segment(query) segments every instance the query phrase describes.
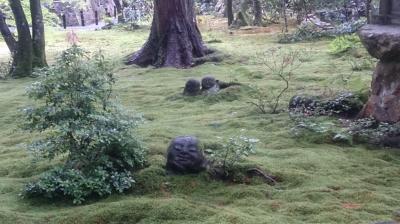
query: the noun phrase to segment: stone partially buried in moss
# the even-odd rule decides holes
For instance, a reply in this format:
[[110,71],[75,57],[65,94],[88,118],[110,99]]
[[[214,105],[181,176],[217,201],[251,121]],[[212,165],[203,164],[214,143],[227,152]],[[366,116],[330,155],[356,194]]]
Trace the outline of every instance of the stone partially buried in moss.
[[181,136],[175,138],[170,144],[168,148],[167,155],[167,162],[166,166],[167,170],[173,173],[185,174],[186,173],[198,173],[206,169],[206,160],[202,152],[199,148],[199,142],[197,138],[192,136]]
[[192,79],[190,79],[186,82],[183,94],[189,96],[195,96],[200,94],[200,82],[198,80]]

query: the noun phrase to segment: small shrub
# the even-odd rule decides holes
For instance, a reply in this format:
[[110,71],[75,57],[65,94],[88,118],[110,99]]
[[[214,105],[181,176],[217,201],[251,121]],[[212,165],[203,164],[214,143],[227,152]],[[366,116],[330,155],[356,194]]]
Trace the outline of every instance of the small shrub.
[[351,67],[352,71],[356,71],[369,70],[373,69],[374,65],[374,61],[370,58],[366,58],[366,59],[363,58],[359,59],[352,57],[348,57],[347,60]]
[[205,151],[207,153],[208,157],[211,162],[213,167],[213,171],[217,173],[216,175],[222,178],[228,178],[234,175],[234,171],[237,165],[237,163],[243,161],[243,159],[251,154],[255,153],[255,146],[258,141],[259,140],[255,139],[249,138],[245,136],[236,136],[229,139],[222,144],[221,143],[221,148],[212,150],[207,148]]
[[86,199],[90,197],[102,197],[111,194],[114,190],[121,193],[125,190],[131,187],[134,182],[135,182],[129,172],[110,172],[102,167],[98,167],[84,173],[80,170],[76,169],[56,168],[42,175],[37,182],[27,184],[23,190],[31,197],[44,197],[50,199],[61,199],[65,198],[73,200],[73,204],[80,204]]
[[300,61],[301,55],[299,51],[290,49],[276,48],[272,48],[262,53],[257,55],[259,62],[263,64],[268,72],[274,76],[278,77],[280,81],[285,84],[281,87],[275,88],[271,88],[267,94],[267,91],[258,87],[257,86],[253,88],[253,93],[251,94],[252,100],[247,103],[255,106],[260,112],[264,114],[268,112],[268,111],[273,114],[279,113],[279,109],[280,103],[286,92],[290,90],[290,86],[294,75],[294,71],[301,66],[302,62]]
[[362,119],[356,120],[350,123],[347,128],[347,132],[355,138],[355,141],[362,143],[366,143],[374,145],[382,146],[395,147],[400,147],[400,141],[399,143],[400,135],[400,122],[391,124],[383,122],[379,122],[373,119],[366,118]]
[[24,123],[23,128],[31,132],[39,132],[45,137],[34,142],[27,148],[39,158],[53,159],[61,154],[67,157],[64,165],[45,174],[35,182],[29,183],[25,189],[26,197],[40,196],[52,199],[65,197],[77,204],[81,203],[90,196],[102,196],[117,192],[121,192],[131,187],[134,182],[130,172],[143,167],[145,163],[145,151],[135,132],[141,118],[132,115],[115,102],[112,98],[112,88],[115,80],[111,71],[112,67],[100,53],[91,55],[75,45],[73,47],[65,51],[53,66],[37,71],[38,80],[27,89],[28,95],[31,99],[38,101],[36,105],[24,109]]
[[290,130],[291,135],[296,138],[302,139],[310,142],[319,144],[326,143],[332,143],[334,136],[338,133],[336,124],[330,120],[329,120],[315,116],[308,116],[303,114],[297,113],[291,113],[291,118],[294,123],[293,127]]
[[347,35],[336,37],[330,44],[330,50],[329,48],[330,53],[334,55],[339,55],[348,52],[353,49],[359,48],[362,46],[360,38],[355,34],[351,34],[353,35]]
[[321,117],[313,116],[306,116],[303,114],[295,113],[291,113],[291,117],[294,122],[294,125],[290,132],[295,137],[315,143],[334,143],[338,144],[351,145],[354,143],[360,143],[378,146],[383,146],[387,147],[400,148],[400,122],[391,124],[383,122],[379,122],[371,118],[367,118],[355,120],[341,120],[338,122]]
[[11,60],[7,62],[1,62],[0,65],[0,79],[5,79],[9,74],[12,66],[12,62]]

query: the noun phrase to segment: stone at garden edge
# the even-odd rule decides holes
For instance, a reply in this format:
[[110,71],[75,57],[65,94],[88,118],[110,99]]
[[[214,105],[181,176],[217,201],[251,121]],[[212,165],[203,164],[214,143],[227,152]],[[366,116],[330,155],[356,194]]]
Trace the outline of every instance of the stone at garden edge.
[[364,108],[358,117],[367,118],[371,117],[381,122],[386,122],[395,123],[400,121],[400,26],[396,25],[366,25],[358,32],[361,40],[371,55],[380,60],[376,68],[374,73],[371,87],[372,91],[368,101]]

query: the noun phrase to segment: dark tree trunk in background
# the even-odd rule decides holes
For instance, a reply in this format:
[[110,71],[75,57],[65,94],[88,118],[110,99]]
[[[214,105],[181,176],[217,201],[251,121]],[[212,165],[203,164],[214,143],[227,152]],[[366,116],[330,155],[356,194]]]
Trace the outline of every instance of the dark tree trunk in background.
[[32,21],[32,25],[33,57],[33,67],[42,67],[47,66],[45,50],[45,40],[44,27],[43,18],[40,0],[30,0],[31,15]]
[[114,0],[115,5],[117,9],[117,12],[120,13],[122,12],[122,6],[120,0]]
[[233,0],[227,0],[226,5],[226,10],[228,21],[228,26],[232,25],[233,21],[234,21],[233,6]]
[[5,16],[1,10],[0,11],[0,30],[1,34],[7,45],[11,53],[12,56],[16,50],[17,47],[17,43],[14,37],[5,21]]
[[282,0],[282,15],[284,19],[284,32],[288,33],[286,32],[288,32],[288,23],[286,11],[287,9],[286,1],[284,0]]
[[253,0],[254,19],[254,25],[257,26],[262,26],[262,11],[261,4],[260,0]]
[[29,26],[25,14],[21,5],[21,0],[9,0],[10,6],[14,15],[15,22],[17,27],[18,37],[16,52],[13,55],[13,64],[11,69],[11,73],[12,77],[18,78],[19,77],[23,77],[31,75],[32,71],[33,53],[32,41]]
[[366,7],[367,23],[370,24],[371,22],[371,13],[370,15],[371,9],[371,0],[365,0],[366,2]]
[[154,15],[149,38],[141,50],[129,56],[127,64],[136,64],[140,66],[145,66],[152,65],[158,67],[167,67],[186,68],[192,66],[196,58],[204,57],[208,52],[207,48],[204,46],[201,35],[196,23],[194,7],[194,0],[154,0]]

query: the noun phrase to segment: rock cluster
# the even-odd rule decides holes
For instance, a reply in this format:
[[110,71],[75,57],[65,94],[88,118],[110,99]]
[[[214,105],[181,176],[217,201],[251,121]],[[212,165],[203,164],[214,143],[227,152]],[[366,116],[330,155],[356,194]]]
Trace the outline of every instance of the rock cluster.
[[368,101],[360,115],[360,117],[372,117],[378,121],[394,123],[400,121],[400,26],[392,25],[366,25],[359,31],[359,35],[363,44],[372,56],[380,60],[375,70],[371,87],[372,90],[371,95]]
[[186,82],[183,94],[189,96],[194,96],[202,94],[209,95],[217,94],[221,89],[224,89],[234,85],[241,85],[238,83],[226,83],[215,79],[215,77],[209,75],[202,78],[201,82],[195,79],[190,79]]
[[305,113],[311,115],[333,115],[346,118],[352,118],[358,115],[363,107],[363,103],[359,96],[349,92],[345,93],[342,93],[331,99],[318,99],[317,97],[301,96],[295,96],[290,100],[289,105],[289,110],[293,112],[298,112]]

